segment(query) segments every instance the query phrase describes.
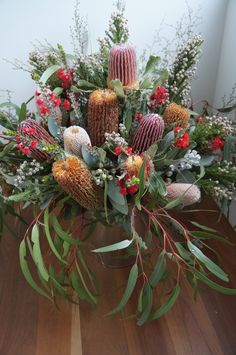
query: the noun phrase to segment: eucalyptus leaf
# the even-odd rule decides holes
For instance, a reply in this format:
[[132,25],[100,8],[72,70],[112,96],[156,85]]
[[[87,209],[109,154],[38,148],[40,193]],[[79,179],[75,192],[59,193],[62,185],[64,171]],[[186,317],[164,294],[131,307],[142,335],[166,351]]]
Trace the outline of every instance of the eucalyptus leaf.
[[152,288],[155,288],[157,284],[161,279],[166,269],[167,264],[166,266],[165,254],[162,252],[159,256],[157,260],[157,262],[150,277],[149,282]]
[[150,283],[146,283],[144,287],[144,291],[143,296],[145,304],[145,307],[142,314],[137,323],[137,325],[141,326],[147,321],[151,311],[153,303],[153,292],[151,286],[148,284]]
[[203,263],[206,268],[216,276],[222,280],[228,282],[229,280],[228,276],[222,269],[206,256],[205,256],[199,248],[192,243],[193,242],[188,241],[187,244],[190,251],[197,259]]
[[180,292],[180,288],[179,284],[176,284],[175,288],[172,291],[166,303],[159,308],[155,313],[151,315],[150,320],[154,320],[159,318],[169,311],[172,308],[178,297]]
[[156,68],[157,64],[160,60],[160,57],[158,56],[151,55],[149,58],[145,68],[144,75],[145,76],[151,74]]
[[51,297],[41,288],[37,285],[32,276],[29,269],[28,264],[25,258],[26,256],[26,247],[25,240],[23,239],[20,245],[19,252],[19,256],[21,269],[26,280],[33,289],[43,296],[50,300],[51,300]]
[[138,267],[136,263],[132,266],[130,272],[126,288],[122,298],[120,302],[113,310],[108,313],[108,315],[111,315],[116,313],[120,311],[124,308],[131,296],[134,290],[138,277]]
[[126,239],[126,240],[109,245],[93,250],[93,252],[99,253],[103,253],[108,252],[119,250],[127,248],[133,241],[132,239],[130,240]]
[[24,101],[21,105],[20,111],[19,114],[19,123],[25,120],[27,116],[27,106],[25,102]]
[[57,137],[58,133],[58,126],[56,121],[54,117],[50,116],[49,116],[47,120],[48,127],[49,131],[50,132],[52,136]]
[[124,91],[122,84],[120,81],[121,80],[115,79],[117,80],[112,80],[110,83],[111,87],[113,88],[115,92],[118,97],[124,99],[126,97]]
[[53,65],[46,69],[42,75],[40,79],[40,81],[44,86],[48,80],[54,73],[58,71],[59,68],[60,70],[60,65],[56,64],[57,65]]
[[37,224],[35,224],[32,229],[31,238],[31,239],[33,243],[33,254],[34,260],[41,275],[43,279],[44,279],[47,283],[49,279],[49,275],[44,263],[41,251],[39,239],[39,229]]

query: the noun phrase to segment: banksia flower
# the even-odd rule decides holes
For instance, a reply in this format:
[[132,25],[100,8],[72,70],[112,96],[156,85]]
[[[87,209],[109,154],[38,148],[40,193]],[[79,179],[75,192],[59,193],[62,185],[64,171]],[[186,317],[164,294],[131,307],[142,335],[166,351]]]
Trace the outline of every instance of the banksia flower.
[[86,130],[79,126],[72,126],[70,127],[65,129],[63,136],[64,140],[64,148],[67,153],[71,153],[76,155],[79,156],[81,155],[81,150],[82,144],[89,146],[91,145],[91,142]]
[[102,189],[97,186],[94,181],[92,175],[84,163],[75,156],[70,156],[63,160],[59,160],[54,163],[52,168],[52,172],[55,179],[65,192],[67,193],[83,207],[87,209],[100,209],[103,205],[103,194]]
[[157,114],[146,114],[142,119],[140,124],[136,131],[133,139],[132,148],[134,152],[141,153],[145,151],[153,144],[159,141],[162,137],[164,129],[164,122],[162,118]]
[[174,124],[174,126],[179,126],[184,129],[186,129],[188,125],[190,114],[188,110],[174,103],[170,103],[166,108],[164,112],[163,117],[165,124]]
[[188,206],[193,204],[199,201],[201,196],[201,193],[199,188],[195,185],[194,185],[187,183],[173,183],[167,186],[167,196],[165,197],[171,201],[176,199],[182,195],[183,195],[181,200],[184,206]]
[[20,150],[24,153],[29,154],[37,160],[50,160],[52,156],[45,151],[43,151],[43,146],[50,145],[56,145],[56,143],[52,136],[40,125],[36,121],[32,119],[27,119],[18,125],[16,139],[18,144],[17,145]]
[[105,133],[118,132],[119,119],[118,104],[118,99],[116,95],[112,90],[108,89],[103,90],[100,89],[96,90],[90,95],[88,103],[88,129],[92,144],[99,147],[105,142]]
[[136,56],[135,49],[131,46],[127,44],[117,44],[112,47],[110,51],[109,59],[108,78],[108,85],[111,80],[119,79],[124,87],[128,89],[133,89],[138,87],[137,69]]

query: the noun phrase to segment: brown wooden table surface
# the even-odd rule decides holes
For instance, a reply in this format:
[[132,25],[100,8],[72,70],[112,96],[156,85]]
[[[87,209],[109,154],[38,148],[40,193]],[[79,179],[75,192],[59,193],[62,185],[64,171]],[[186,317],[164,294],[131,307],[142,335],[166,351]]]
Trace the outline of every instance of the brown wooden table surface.
[[[19,240],[5,233],[0,245],[0,355],[176,355],[217,355],[221,354],[230,355],[236,355],[236,297],[219,294],[204,287],[204,291],[195,303],[192,298],[192,292],[187,286],[183,286],[180,297],[172,311],[162,318],[143,327],[138,327],[133,320],[120,321],[121,316],[104,317],[104,314],[116,305],[121,295],[114,292],[115,287],[123,282],[127,276],[127,271],[106,269],[99,264],[96,265],[96,271],[100,280],[102,295],[99,305],[95,308],[84,303],[79,306],[73,306],[63,303],[61,311],[57,310],[46,300],[36,294],[28,285],[21,274],[18,257]],[[224,268],[231,276],[230,287],[236,287],[236,249],[220,243],[215,244],[218,252],[224,260]],[[216,213],[202,212],[194,216],[199,223],[215,227],[228,238],[236,242],[236,235],[224,217],[216,227]],[[205,201],[204,208],[213,208],[216,206],[210,201]],[[132,312],[132,304],[130,304],[126,313]]]

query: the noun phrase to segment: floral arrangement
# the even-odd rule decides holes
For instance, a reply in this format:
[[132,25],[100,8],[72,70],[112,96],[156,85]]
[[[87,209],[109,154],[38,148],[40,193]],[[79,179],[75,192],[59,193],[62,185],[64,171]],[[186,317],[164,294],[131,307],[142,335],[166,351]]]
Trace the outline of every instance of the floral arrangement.
[[[176,215],[176,211],[199,202],[203,193],[210,195],[225,207],[232,200],[236,182],[236,168],[232,162],[235,128],[233,121],[221,115],[232,110],[234,106],[214,109],[214,115],[208,112],[210,107],[205,104],[202,112],[196,114],[190,94],[190,83],[194,77],[203,39],[197,34],[177,49],[176,58],[170,67],[163,67],[160,56],[151,55],[142,71],[138,70],[138,61],[134,47],[129,44],[129,33],[123,7],[118,2],[117,10],[111,17],[109,28],[104,38],[99,40],[100,50],[94,54],[86,55],[86,25],[77,13],[73,38],[78,40],[74,55],[68,55],[60,44],[55,48],[49,45],[30,54],[29,60],[31,76],[38,86],[33,97],[19,107],[9,102],[0,104],[0,123],[4,128],[1,134],[0,152],[1,224],[11,228],[6,219],[6,214],[18,215],[13,205],[20,202],[21,210],[32,205],[34,214],[20,245],[20,264],[26,280],[37,292],[55,303],[59,295],[73,303],[80,299],[94,304],[98,302],[99,290],[92,269],[91,255],[110,255],[128,262],[129,272],[122,299],[110,314],[122,311],[136,289],[138,294],[136,316],[138,326],[158,318],[171,309],[179,295],[181,288],[181,279],[185,278],[196,294],[200,281],[223,294],[236,295],[236,290],[221,285],[214,279],[229,282],[228,275],[203,251],[208,248],[206,240],[215,239],[224,243],[230,243],[214,230],[190,220],[188,229]],[[107,229],[120,227],[120,240],[112,244],[109,237],[104,245],[93,245],[94,231],[99,223]],[[35,100],[36,112],[29,112],[27,104]],[[36,270],[31,270],[30,257]]]

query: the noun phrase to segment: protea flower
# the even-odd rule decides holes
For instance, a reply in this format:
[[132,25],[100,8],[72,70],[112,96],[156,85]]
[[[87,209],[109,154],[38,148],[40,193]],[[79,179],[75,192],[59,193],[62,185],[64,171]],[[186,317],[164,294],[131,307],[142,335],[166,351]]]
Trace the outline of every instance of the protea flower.
[[67,153],[71,153],[76,155],[79,156],[81,155],[81,149],[82,143],[90,147],[91,143],[89,136],[86,131],[86,130],[79,126],[72,126],[70,127],[65,129],[63,136],[64,140],[64,148]]
[[153,144],[159,141],[162,137],[164,129],[164,122],[162,118],[157,114],[148,114],[143,117],[139,126],[135,133],[133,140],[132,147],[134,152],[141,153],[145,151]]
[[109,59],[108,78],[108,85],[112,80],[119,79],[124,87],[128,89],[133,89],[138,87],[137,69],[136,56],[135,49],[131,45],[125,44],[117,44],[112,47],[110,51]]
[[166,108],[164,112],[163,117],[165,124],[174,124],[175,127],[178,127],[177,126],[182,128],[185,129],[187,128],[190,116],[190,115],[189,111],[185,108],[181,107],[181,106],[174,103],[170,103]]
[[30,154],[37,160],[51,160],[51,155],[45,151],[43,151],[43,147],[49,145],[56,145],[56,143],[52,136],[40,125],[36,121],[32,119],[27,119],[18,125],[16,139],[17,139],[18,147],[23,153]]
[[105,142],[105,133],[118,132],[119,120],[118,103],[118,99],[113,90],[107,89],[103,90],[99,89],[96,90],[90,95],[88,103],[88,129],[92,144],[99,147]]
[[67,193],[83,207],[87,209],[97,209],[102,208],[103,204],[103,194],[102,189],[97,186],[94,181],[91,173],[86,166],[81,160],[74,156],[70,156],[63,160],[59,160],[54,163],[52,168],[52,172],[55,179],[65,192]]
[[169,185],[167,185],[167,196],[165,197],[171,201],[176,199],[180,196],[183,195],[181,200],[184,206],[188,206],[193,204],[199,201],[201,197],[201,193],[199,188],[195,185],[194,185],[187,183],[173,183]]

